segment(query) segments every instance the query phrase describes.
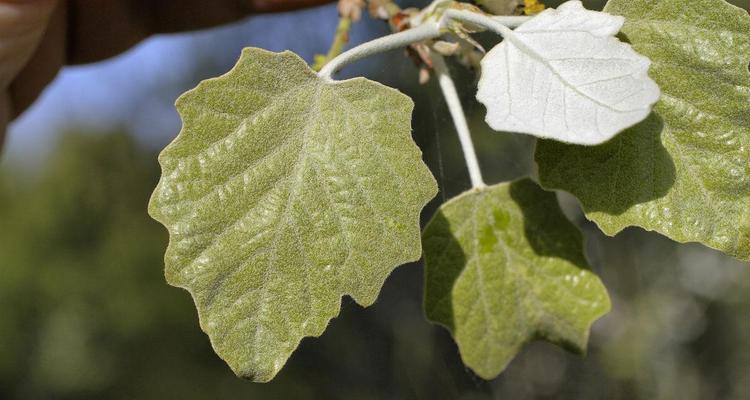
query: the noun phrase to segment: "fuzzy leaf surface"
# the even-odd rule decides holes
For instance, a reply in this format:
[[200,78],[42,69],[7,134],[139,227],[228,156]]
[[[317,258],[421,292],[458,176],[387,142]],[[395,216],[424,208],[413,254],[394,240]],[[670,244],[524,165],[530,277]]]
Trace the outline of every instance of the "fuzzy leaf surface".
[[487,107],[486,121],[494,130],[524,133],[570,143],[591,145],[603,143],[625,129],[643,120],[659,97],[659,87],[647,76],[650,60],[638,54],[627,44],[620,42],[615,36],[624,22],[622,17],[584,9],[580,1],[568,1],[556,9],[547,9],[506,36],[503,41],[492,49],[482,60],[482,73],[478,86],[477,99]]
[[423,236],[425,259],[425,309],[429,320],[449,328],[457,343],[464,363],[484,379],[491,379],[497,376],[528,341],[541,338],[579,352],[585,352],[591,324],[609,310],[610,304],[606,290],[596,275],[591,272],[584,256],[581,232],[561,213],[554,194],[543,190],[531,180],[525,179],[466,192],[444,204],[426,227]]
[[627,17],[623,32],[637,51],[651,58],[653,62],[650,74],[662,88],[662,97],[649,118],[606,144],[595,147],[572,146],[548,141],[538,143],[536,155],[541,183],[546,187],[565,190],[579,198],[587,215],[607,234],[614,235],[626,227],[635,226],[659,232],[679,242],[699,242],[743,260],[750,260],[750,71],[750,17],[746,11],[719,0],[611,0],[605,10]]
[[419,218],[421,209],[437,192],[436,184],[411,136],[412,100],[396,90],[362,78],[339,82],[321,80],[300,58],[291,52],[276,53],[246,48],[233,70],[221,77],[205,81],[176,101],[184,125],[180,134],[159,156],[163,174],[148,208],[152,216],[166,226],[171,236],[165,258],[167,282],[190,291],[196,303],[202,328],[209,336],[215,350],[239,376],[265,382],[274,377],[304,336],[320,336],[330,320],[339,313],[342,295],[349,295],[362,306],[373,304],[386,277],[398,266],[421,258]]

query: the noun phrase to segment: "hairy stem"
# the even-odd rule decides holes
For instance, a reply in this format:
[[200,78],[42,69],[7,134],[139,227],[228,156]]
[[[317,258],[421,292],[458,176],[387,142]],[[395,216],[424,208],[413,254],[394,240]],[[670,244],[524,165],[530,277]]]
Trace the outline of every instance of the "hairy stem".
[[319,73],[319,76],[328,79],[332,79],[333,74],[346,65],[350,64],[369,56],[391,50],[399,48],[418,42],[429,39],[433,39],[441,35],[440,25],[434,22],[429,22],[417,27],[400,32],[384,36],[362,44],[351,49],[343,53],[336,57],[324,66]]
[[482,177],[481,172],[468,125],[462,105],[454,83],[443,57],[434,50],[431,54],[433,65],[439,84],[455,126],[458,137],[462,148],[472,184],[473,188],[480,188],[487,187]]
[[449,9],[444,12],[442,19],[443,23],[454,21],[467,22],[471,24],[476,25],[496,33],[505,38],[512,36],[513,33],[510,27],[517,27],[522,23],[529,19],[529,17],[507,16],[491,16],[470,11],[453,9]]
[[[511,38],[513,34],[511,27],[516,27],[527,21],[530,17],[504,16],[492,16],[464,10],[449,9],[445,11],[439,20],[420,21],[419,25],[411,29],[378,38],[355,47],[332,58],[321,69],[318,75],[325,79],[332,80],[332,76],[340,69],[347,65],[369,56],[402,47],[419,42],[440,37],[452,21],[466,22],[500,34],[505,38]],[[473,188],[481,188],[486,187],[481,172],[464,111],[453,80],[450,75],[442,55],[431,51],[434,68],[444,97],[456,129],[462,148]],[[335,52],[340,52],[346,40],[337,45],[339,30],[337,30],[337,39],[332,46],[328,56]],[[343,18],[338,28],[345,23]],[[348,26],[344,32],[348,34]]]
[[491,16],[490,19],[496,22],[498,22],[505,26],[509,28],[516,28],[527,21],[533,17],[526,16]]
[[331,79],[336,72],[347,65],[372,55],[407,46],[411,44],[430,39],[434,39],[441,36],[449,22],[453,21],[468,22],[499,34],[504,37],[512,36],[512,28],[517,27],[531,18],[520,16],[490,16],[470,11],[450,9],[445,11],[439,21],[425,21],[413,28],[400,32],[384,36],[362,44],[342,53],[330,60],[320,69],[319,76],[326,79]]

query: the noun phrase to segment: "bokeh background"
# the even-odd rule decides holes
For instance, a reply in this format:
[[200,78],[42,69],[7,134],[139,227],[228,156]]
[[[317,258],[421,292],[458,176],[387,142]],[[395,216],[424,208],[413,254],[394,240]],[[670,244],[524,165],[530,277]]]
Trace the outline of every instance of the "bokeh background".
[[[154,37],[119,57],[94,65],[66,68],[30,111],[12,125],[0,172],[0,399],[658,399],[750,399],[750,266],[698,245],[678,245],[654,233],[632,228],[610,239],[583,218],[573,198],[560,194],[568,214],[586,232],[588,257],[612,295],[613,311],[594,325],[588,356],[581,357],[542,342],[529,345],[497,380],[483,382],[463,366],[448,332],[425,321],[421,310],[422,266],[418,263],[398,268],[386,283],[377,303],[365,310],[346,298],[341,312],[321,338],[306,338],[275,380],[265,385],[238,380],[212,351],[207,337],[201,332],[189,293],[165,284],[162,258],[167,240],[166,231],[146,215],[147,200],[159,176],[156,154],[178,133],[180,122],[172,104],[177,96],[201,80],[228,71],[244,46],[294,50],[310,62],[314,53],[325,53],[336,24],[335,5],[292,13],[252,17],[234,25],[194,33]],[[415,98],[414,135],[442,189],[430,208],[470,187],[448,113],[434,84],[419,86],[414,65],[398,50],[345,69],[344,76],[363,75],[395,87]],[[508,180],[528,173],[532,167],[529,137],[491,132],[482,124],[483,109],[472,97],[475,74],[455,66],[483,168],[489,182]],[[353,27],[352,44],[388,32],[383,23],[366,19]],[[588,8],[601,7],[602,1],[586,1]],[[735,4],[748,8],[750,0],[733,0]]]

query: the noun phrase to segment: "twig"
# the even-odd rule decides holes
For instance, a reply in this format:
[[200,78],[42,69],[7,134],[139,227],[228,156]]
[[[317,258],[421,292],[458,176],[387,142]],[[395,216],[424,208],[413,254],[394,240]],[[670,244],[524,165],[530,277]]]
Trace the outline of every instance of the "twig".
[[439,21],[428,20],[413,28],[400,32],[384,36],[362,44],[340,54],[332,59],[320,69],[319,76],[328,79],[332,79],[333,74],[345,66],[369,56],[409,45],[413,43],[436,38],[442,35],[450,22],[455,21],[467,22],[495,32],[510,40],[514,36],[511,27],[517,27],[532,17],[512,16],[490,16],[469,11],[449,9],[445,11]]
[[334,35],[334,39],[331,44],[329,50],[325,56],[316,56],[315,62],[312,68],[316,71],[319,71],[330,61],[342,53],[349,40],[349,34],[353,21],[350,17],[343,16],[339,18],[339,22]]
[[332,79],[332,75],[344,66],[362,59],[368,56],[403,47],[413,43],[438,37],[442,34],[440,24],[433,22],[428,22],[417,27],[400,32],[384,36],[367,42],[348,50],[336,57],[324,66],[319,72],[319,76],[326,79]]
[[434,68],[439,84],[455,126],[458,137],[462,148],[472,184],[473,188],[484,188],[486,185],[482,177],[481,172],[468,125],[463,108],[454,83],[443,57],[434,50],[431,54]]

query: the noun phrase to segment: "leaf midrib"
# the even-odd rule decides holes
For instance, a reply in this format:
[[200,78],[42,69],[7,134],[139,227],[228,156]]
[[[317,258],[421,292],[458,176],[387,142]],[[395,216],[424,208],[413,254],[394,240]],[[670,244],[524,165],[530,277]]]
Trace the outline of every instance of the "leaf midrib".
[[[596,104],[613,112],[620,114],[630,113],[648,108],[649,107],[636,108],[628,110],[621,110],[617,109],[612,106],[592,97],[582,91],[575,85],[570,82],[564,77],[559,72],[547,59],[540,54],[532,47],[526,44],[520,37],[524,32],[514,33],[508,34],[505,38],[523,53],[527,55],[537,62],[543,65],[563,83],[564,87],[571,89],[579,95],[591,101]],[[589,32],[584,32],[601,40],[606,40]],[[621,78],[628,76],[634,76],[633,72],[619,76]],[[510,69],[508,57],[506,55],[506,69]],[[503,42],[498,46],[509,46],[507,43]],[[616,43],[620,45],[627,45],[619,42]],[[581,57],[583,60],[588,58]],[[636,52],[636,56],[640,56]]]
[[[548,311],[544,303],[540,299],[539,290],[528,275],[528,270],[532,267],[526,258],[507,245],[502,239],[502,231],[492,227],[494,235],[498,238],[496,242],[502,250],[505,257],[506,269],[518,277],[517,281],[523,283],[525,296],[534,302],[537,308],[543,312],[537,316],[529,315],[518,301],[523,296],[512,296],[516,302],[516,314],[523,320],[522,325],[529,327],[532,331],[544,334],[539,331],[540,318],[555,320],[556,324],[567,327],[567,331],[575,331],[576,327],[568,321],[557,316],[552,312]],[[478,301],[482,301],[486,322],[483,326],[485,331],[482,335],[483,341],[496,336],[497,326],[497,318],[494,318],[486,303],[483,277],[481,273],[481,264],[478,252],[479,247],[477,225],[480,203],[484,203],[484,197],[493,195],[493,193],[487,192],[478,194],[471,211],[472,241],[472,249],[473,259],[477,269],[477,278],[480,295]],[[562,289],[572,298],[583,304],[590,304],[591,302],[572,291],[567,286],[559,284],[555,279],[551,279],[544,274],[544,280]],[[468,220],[456,230],[456,234],[468,226]],[[487,356],[486,361],[488,368],[491,363]],[[492,325],[492,332],[490,332],[490,325]],[[488,351],[493,350],[488,347]]]

